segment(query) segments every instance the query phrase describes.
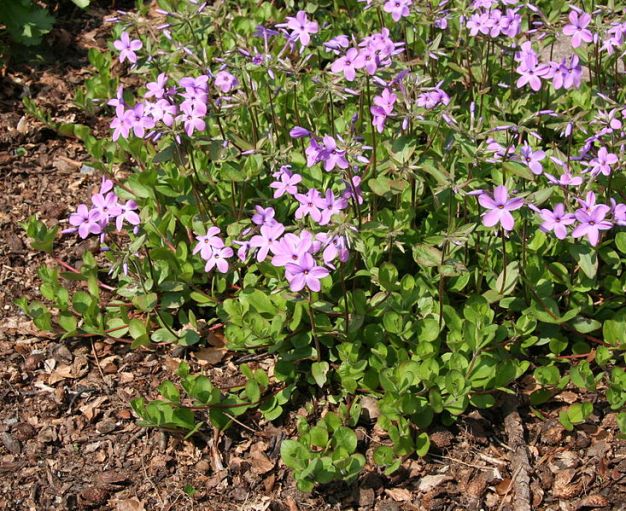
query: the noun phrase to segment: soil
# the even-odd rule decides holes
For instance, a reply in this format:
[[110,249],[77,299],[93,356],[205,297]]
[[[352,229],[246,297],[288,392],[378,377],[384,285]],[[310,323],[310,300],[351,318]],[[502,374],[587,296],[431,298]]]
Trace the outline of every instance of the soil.
[[[394,511],[398,510],[521,509],[515,497],[521,475],[512,469],[514,452],[504,425],[503,408],[465,414],[451,427],[431,427],[432,451],[424,458],[407,458],[399,471],[388,477],[370,464],[356,483],[328,485],[308,494],[299,493],[279,454],[281,440],[293,435],[295,417],[307,411],[295,409],[282,423],[272,424],[253,414],[220,436],[210,431],[187,439],[173,433],[139,428],[128,403],[136,396],[155,397],[158,384],[172,376],[182,358],[217,382],[233,382],[240,355],[223,350],[217,358],[203,353],[161,349],[130,350],[128,345],[99,339],[60,341],[37,330],[12,302],[17,296],[37,297],[37,268],[42,264],[75,263],[90,246],[71,236],[58,237],[54,258],[32,250],[19,224],[35,214],[49,226],[62,224],[77,201],[86,199],[100,179],[85,166],[88,157],[78,141],[63,137],[24,114],[21,98],[28,95],[56,121],[89,123],[96,131],[108,129],[72,106],[72,94],[90,74],[85,51],[105,45],[107,6],[63,15],[48,41],[42,63],[11,62],[0,84],[0,319],[0,510],[55,510],[94,509],[128,511],[157,510],[291,511],[315,509]],[[533,381],[523,381],[516,389],[520,414],[506,420],[516,422],[530,462],[529,510],[626,509],[626,443],[617,438],[616,416],[603,401],[568,389],[534,415],[525,402]],[[593,416],[573,432],[565,431],[557,420],[560,409],[584,398],[596,401]],[[368,420],[359,427],[360,449],[371,462],[373,449],[389,439]],[[377,409],[365,402],[372,418]]]

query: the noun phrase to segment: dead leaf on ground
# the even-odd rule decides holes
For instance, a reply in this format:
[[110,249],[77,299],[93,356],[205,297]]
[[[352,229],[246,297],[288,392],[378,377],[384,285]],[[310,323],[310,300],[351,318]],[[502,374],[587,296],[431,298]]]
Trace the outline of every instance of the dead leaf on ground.
[[552,491],[553,496],[557,498],[569,499],[578,495],[582,489],[582,485],[580,481],[572,485],[572,481],[576,475],[576,469],[566,469],[558,472],[555,476]]
[[195,357],[197,358],[200,365],[213,365],[217,364],[222,361],[227,352],[227,349],[222,347],[212,347],[210,346],[201,348],[195,352]]
[[410,491],[404,488],[393,488],[389,489],[385,489],[385,493],[389,496],[395,501],[399,502],[403,502],[407,501],[411,499],[412,495]]
[[115,505],[115,511],[145,511],[144,504],[136,498],[131,499],[117,500],[111,502]]
[[425,493],[429,491],[443,483],[452,479],[450,476],[443,474],[439,474],[437,475],[428,475],[421,478],[418,486],[418,490]]

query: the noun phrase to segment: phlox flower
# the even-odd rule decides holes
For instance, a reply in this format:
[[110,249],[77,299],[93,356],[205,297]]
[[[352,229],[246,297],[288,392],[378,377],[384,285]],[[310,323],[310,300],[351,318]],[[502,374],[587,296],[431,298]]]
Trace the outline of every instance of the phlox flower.
[[617,203],[614,199],[610,198],[612,213],[616,224],[620,226],[626,226],[626,204],[622,203]]
[[572,175],[569,171],[565,171],[558,179],[554,176],[548,173],[544,174],[550,183],[562,186],[577,186],[581,185],[583,181],[582,177]]
[[541,79],[548,71],[548,66],[539,65],[536,57],[529,54],[524,54],[520,65],[516,70],[517,73],[521,75],[516,82],[516,86],[520,88],[528,84],[532,90],[536,92],[541,89]]
[[308,215],[316,222],[320,222],[321,218],[321,213],[317,205],[321,197],[319,192],[315,189],[309,189],[306,194],[295,194],[294,197],[300,204],[295,213],[295,219],[302,219]]
[[540,175],[543,171],[543,167],[540,162],[545,158],[545,152],[540,150],[534,152],[528,144],[524,144],[520,149],[520,153],[522,161],[528,166],[532,173],[536,175]]
[[416,102],[418,106],[429,110],[441,105],[445,106],[449,104],[450,99],[446,92],[441,89],[437,86],[431,90],[420,94],[418,97]]
[[104,222],[105,226],[111,218],[121,214],[123,209],[119,206],[117,197],[114,193],[110,192],[105,194],[99,193],[92,196],[93,209],[98,213],[99,220]]
[[130,35],[126,32],[122,32],[121,36],[119,40],[114,41],[113,45],[120,53],[119,60],[122,64],[126,60],[133,64],[137,63],[137,56],[135,52],[142,48],[142,43],[139,39],[130,40]]
[[591,22],[591,15],[584,12],[579,12],[572,10],[569,14],[569,23],[563,27],[563,34],[572,38],[571,43],[573,48],[578,48],[583,43],[590,43],[593,39],[593,35],[591,31],[586,28]]
[[277,222],[273,224],[268,224],[261,226],[259,235],[253,236],[250,240],[249,246],[258,249],[257,254],[257,261],[261,261],[265,260],[270,250],[284,232],[285,228],[282,224]]
[[278,222],[274,219],[275,215],[275,211],[273,207],[264,208],[260,206],[255,206],[255,212],[251,219],[253,223],[260,226],[265,225],[272,225]]
[[237,78],[226,70],[222,70],[217,73],[215,77],[214,84],[221,92],[225,93],[229,92],[238,86],[239,82]]
[[356,76],[356,65],[359,53],[359,51],[355,48],[350,48],[345,55],[335,60],[331,66],[331,72],[336,74],[343,73],[346,80],[350,81],[350,82],[354,80]]
[[222,248],[215,248],[212,252],[211,256],[206,260],[205,271],[207,272],[211,271],[214,267],[221,273],[225,273],[229,270],[229,265],[227,259],[234,255],[232,248],[228,247],[224,247]]
[[337,149],[337,145],[335,139],[328,135],[323,136],[324,149],[320,156],[324,163],[324,169],[328,172],[334,170],[335,166],[339,167],[341,169],[345,169],[349,167],[345,151]]
[[350,181],[343,181],[346,187],[344,191],[342,196],[347,200],[354,198],[359,205],[363,204],[364,200],[361,189],[360,184],[362,180],[360,176],[353,176]]
[[499,223],[505,231],[511,231],[514,226],[514,219],[510,212],[522,207],[524,202],[522,198],[509,198],[509,194],[506,186],[500,185],[495,188],[493,192],[493,198],[490,194],[483,192],[478,196],[478,200],[481,206],[489,210],[482,214],[482,224],[488,227],[493,227]]
[[308,252],[303,254],[301,258],[295,263],[288,263],[285,268],[285,275],[289,283],[291,290],[295,292],[301,291],[305,287],[312,291],[316,292],[320,291],[321,287],[320,280],[329,275],[329,271],[325,268],[317,265],[312,255]]
[[160,99],[165,96],[166,92],[167,75],[164,73],[160,73],[158,76],[156,81],[152,82],[148,82],[146,85],[147,90],[145,94],[144,93],[144,98],[148,99],[153,97],[156,99]]
[[310,251],[312,247],[313,237],[309,231],[304,230],[298,235],[291,233],[287,233],[283,236],[275,243],[270,247],[273,257],[271,261],[272,265],[276,267],[282,267],[291,262],[297,262],[302,254]]
[[89,210],[85,204],[80,204],[78,207],[76,212],[69,216],[69,224],[73,226],[77,229],[69,229],[64,232],[70,232],[77,230],[80,237],[83,239],[87,238],[91,234],[99,234],[102,232],[102,228],[100,224],[100,217],[98,211],[94,209]]
[[553,231],[556,237],[561,240],[566,238],[567,234],[567,226],[575,223],[576,219],[574,215],[565,211],[565,206],[561,203],[555,205],[554,210],[533,208],[538,212],[543,222],[540,226],[540,230],[547,233]]
[[284,195],[284,194],[293,195],[297,193],[297,186],[302,180],[302,176],[298,174],[293,174],[290,172],[281,172],[276,181],[272,182],[269,186],[274,189],[274,198],[278,198]]
[[606,147],[601,147],[598,151],[597,157],[591,160],[589,164],[591,169],[590,171],[593,176],[596,176],[601,173],[606,176],[610,175],[612,170],[611,166],[618,162],[618,158],[616,154],[612,153],[609,153]]
[[322,44],[326,50],[331,51],[336,54],[339,55],[341,51],[349,47],[350,43],[349,38],[345,35],[339,35]]
[[341,235],[331,235],[327,233],[318,233],[315,238],[321,242],[323,250],[322,257],[326,265],[332,267],[332,262],[337,259],[342,262],[346,262],[349,257],[349,252],[345,236]]
[[392,19],[397,23],[402,17],[406,17],[410,15],[409,7],[413,2],[410,0],[387,0],[383,6],[383,10],[391,15]]
[[287,23],[282,25],[291,30],[290,38],[295,41],[299,41],[302,46],[307,46],[310,42],[310,35],[318,32],[319,26],[316,21],[310,21],[307,16],[306,12],[301,10],[297,13],[295,17],[286,17]]
[[124,221],[125,221],[134,226],[140,225],[140,218],[136,211],[138,207],[135,201],[129,199],[124,205],[120,205],[121,211],[116,218],[116,227],[118,231],[122,229]]
[[200,257],[206,261],[212,257],[214,249],[220,249],[224,247],[223,240],[217,236],[222,231],[217,227],[213,226],[208,229],[206,234],[196,236],[197,243],[192,252],[194,255],[200,252]]
[[328,189],[323,197],[321,196],[316,200],[315,204],[321,211],[321,219],[318,221],[319,225],[327,225],[332,217],[334,215],[340,212],[347,207],[347,200],[342,197],[336,198],[332,190]]
[[587,210],[583,208],[577,210],[575,214],[576,220],[580,223],[571,234],[575,238],[586,236],[590,244],[593,246],[597,245],[600,235],[600,231],[611,229],[612,223],[604,218],[611,208],[603,204],[598,204]]

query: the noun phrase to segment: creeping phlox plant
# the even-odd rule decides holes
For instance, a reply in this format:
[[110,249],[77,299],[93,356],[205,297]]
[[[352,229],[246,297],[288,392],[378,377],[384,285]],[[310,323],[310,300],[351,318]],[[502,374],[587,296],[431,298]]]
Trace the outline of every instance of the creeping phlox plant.
[[[40,302],[19,302],[38,326],[71,336],[101,336],[132,341],[132,346],[172,343],[188,346],[205,342],[212,332],[222,330],[231,350],[247,352],[257,361],[241,367],[242,385],[224,391],[183,364],[176,382],[163,382],[158,400],[137,399],[133,405],[144,425],[181,429],[191,434],[207,425],[222,431],[246,413],[277,421],[289,408],[305,403],[309,416],[298,424],[298,437],[282,443],[282,454],[302,490],[337,479],[355,479],[366,462],[353,427],[372,416],[387,435],[372,459],[391,474],[404,457],[429,451],[428,428],[435,417],[447,425],[470,407],[493,407],[524,373],[535,379],[530,406],[542,405],[569,385],[581,389],[581,401],[561,411],[561,422],[570,430],[594,412],[584,393],[601,390],[625,431],[626,266],[625,81],[626,24],[623,4],[496,0],[414,2],[409,0],[322,2],[280,9],[269,3],[159,0],[158,16],[121,12],[113,20],[112,56],[119,60],[117,75],[108,70],[111,54],[90,56],[98,70],[79,99],[85,107],[111,117],[111,139],[99,140],[83,129],[77,131],[105,177],[90,206],[78,204],[65,236],[99,239],[103,251],[97,258],[87,251],[79,271],[62,262],[66,277],[86,283],[72,294],[62,286],[57,269],[43,267],[41,292],[55,310]],[[32,219],[29,231],[47,248],[52,233]],[[377,414],[362,413],[363,397],[377,404]]]

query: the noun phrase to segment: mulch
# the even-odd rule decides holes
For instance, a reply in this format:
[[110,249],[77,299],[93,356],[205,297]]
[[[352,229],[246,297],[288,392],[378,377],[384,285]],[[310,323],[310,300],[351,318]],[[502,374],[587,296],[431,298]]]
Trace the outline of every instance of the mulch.
[[[369,460],[365,471],[355,484],[331,484],[306,495],[297,491],[292,477],[280,461],[280,442],[294,434],[296,416],[308,414],[304,408],[293,409],[282,422],[268,423],[253,413],[221,435],[209,429],[189,439],[173,433],[139,427],[128,403],[137,396],[155,397],[158,385],[165,379],[176,379],[175,370],[182,359],[223,386],[237,383],[238,355],[215,345],[188,351],[172,348],[130,350],[127,345],[97,338],[60,341],[37,330],[12,302],[19,296],[37,297],[37,268],[43,264],[57,265],[55,258],[74,265],[84,251],[97,248],[72,236],[58,238],[54,258],[32,250],[20,224],[33,214],[50,225],[62,224],[78,201],[86,200],[100,179],[89,170],[88,157],[78,141],[63,137],[24,114],[21,98],[28,95],[56,121],[86,123],[102,134],[107,124],[85,116],[71,104],[73,92],[89,76],[86,49],[104,45],[107,28],[102,26],[107,6],[61,19],[45,48],[42,63],[13,61],[0,80],[0,388],[0,510],[55,510],[94,509],[126,511],[158,510],[291,511],[315,509],[394,511],[398,510],[517,509],[572,510],[585,509],[626,509],[626,443],[618,438],[616,416],[598,396],[583,396],[574,389],[568,389],[538,411],[530,409],[525,398],[532,388],[531,379],[520,381],[514,405],[466,413],[452,427],[431,427],[432,450],[425,458],[408,458],[397,472],[387,477],[371,463],[374,449],[389,439],[375,426],[376,406],[366,399],[370,419],[358,426],[359,449]],[[560,409],[583,399],[594,400],[594,414],[573,432],[565,431],[557,420]],[[523,481],[529,491],[524,503],[518,499]],[[270,369],[273,359],[251,362]],[[520,463],[520,451],[526,454],[528,463]],[[325,411],[319,403],[316,416]]]

